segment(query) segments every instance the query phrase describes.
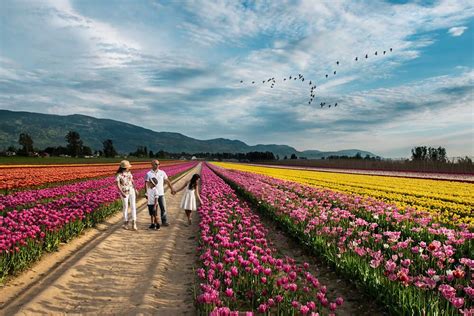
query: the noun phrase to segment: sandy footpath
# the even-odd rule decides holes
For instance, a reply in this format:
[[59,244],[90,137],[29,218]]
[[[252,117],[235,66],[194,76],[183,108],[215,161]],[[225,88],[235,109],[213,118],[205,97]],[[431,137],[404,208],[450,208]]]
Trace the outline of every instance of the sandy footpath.
[[[196,259],[195,252],[198,234],[197,213],[193,214],[194,218],[192,227],[188,227],[185,213],[179,207],[184,190],[174,196],[167,190],[166,197],[169,227],[162,227],[159,231],[149,230],[149,216],[143,199],[139,202],[143,205],[138,209],[138,231],[125,230],[121,228],[122,217],[120,213],[113,216],[95,229],[91,229],[68,244],[62,246],[58,252],[47,255],[30,269],[0,289],[0,314],[5,315],[20,314],[108,314],[132,315],[141,314],[177,315],[194,314],[193,297],[194,264]],[[195,173],[201,170],[197,167],[173,184],[177,189]]]

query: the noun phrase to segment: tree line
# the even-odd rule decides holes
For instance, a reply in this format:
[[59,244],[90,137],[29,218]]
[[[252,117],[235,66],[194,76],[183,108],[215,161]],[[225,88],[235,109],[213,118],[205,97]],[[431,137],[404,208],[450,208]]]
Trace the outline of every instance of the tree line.
[[138,146],[136,151],[128,153],[130,157],[131,156],[141,158],[148,157],[148,158],[171,159],[179,159],[183,157],[189,159],[194,156],[202,159],[213,160],[215,159],[220,160],[229,160],[234,159],[240,161],[264,161],[280,159],[278,155],[275,156],[272,152],[256,152],[258,151],[243,153],[230,153],[226,152],[218,153],[203,152],[191,153],[183,152],[177,153],[169,152],[162,150],[157,151],[156,153],[150,150],[148,151],[147,146]]
[[103,146],[102,150],[95,150],[94,153],[89,146],[84,145],[79,133],[72,130],[65,135],[66,146],[51,146],[41,150],[34,149],[34,142],[31,136],[27,133],[20,133],[18,141],[20,148],[18,149],[11,145],[7,150],[9,152],[13,152],[18,155],[23,156],[33,156],[38,154],[38,152],[45,153],[52,156],[61,156],[82,157],[95,155],[109,157],[115,157],[117,154],[111,139],[107,139],[102,142]]

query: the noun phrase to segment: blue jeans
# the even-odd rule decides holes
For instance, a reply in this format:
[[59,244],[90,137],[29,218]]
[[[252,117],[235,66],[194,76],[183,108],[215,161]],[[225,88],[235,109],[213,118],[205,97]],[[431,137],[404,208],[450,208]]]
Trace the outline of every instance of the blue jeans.
[[162,195],[161,194],[158,198],[158,203],[160,208],[161,214],[161,220],[162,224],[167,223],[167,219],[166,204],[165,197]]

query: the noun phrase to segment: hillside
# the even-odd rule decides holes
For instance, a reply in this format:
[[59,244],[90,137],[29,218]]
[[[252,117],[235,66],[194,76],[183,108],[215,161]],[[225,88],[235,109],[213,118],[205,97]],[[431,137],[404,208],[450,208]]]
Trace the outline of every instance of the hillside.
[[190,153],[203,152],[210,152],[215,153],[220,152],[243,153],[253,151],[270,151],[281,157],[293,154],[310,158],[317,158],[330,155],[354,155],[359,151],[363,157],[367,154],[374,156],[372,153],[355,149],[332,152],[323,152],[315,150],[311,150],[300,152],[294,148],[286,145],[264,144],[250,146],[241,141],[221,138],[206,140],[199,140],[178,133],[164,132],[158,132],[123,122],[107,119],[100,119],[83,115],[71,115],[65,116],[4,110],[0,110],[0,150],[14,144],[18,148],[18,137],[20,133],[27,132],[32,136],[35,147],[40,148],[51,146],[65,145],[64,137],[69,130],[75,130],[80,134],[84,144],[94,149],[101,149],[103,140],[112,139],[116,148],[119,152],[126,153],[136,150],[137,146],[145,146],[152,151],[164,150],[170,152],[186,152]]

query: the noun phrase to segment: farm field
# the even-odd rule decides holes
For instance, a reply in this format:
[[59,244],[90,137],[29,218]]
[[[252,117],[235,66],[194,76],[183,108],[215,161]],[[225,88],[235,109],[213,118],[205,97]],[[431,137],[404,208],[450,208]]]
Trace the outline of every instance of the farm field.
[[385,306],[392,315],[415,314],[440,315],[469,314],[473,312],[473,291],[474,248],[472,228],[465,225],[450,228],[438,223],[426,213],[421,213],[413,208],[403,209],[381,200],[350,194],[341,190],[333,190],[267,176],[257,171],[238,171],[249,166],[217,163],[212,168],[228,183],[263,213],[279,224],[286,232],[300,242],[301,246],[310,249],[323,258],[342,276],[362,285],[366,292]]
[[[99,177],[113,174],[117,169],[117,163],[99,164],[73,164],[47,165],[0,165],[0,189],[7,193],[8,191],[47,185],[55,183],[72,181],[76,180]],[[150,162],[145,162],[133,163],[133,169],[137,170],[149,168]],[[178,161],[166,161],[162,162],[163,166],[182,163]]]
[[436,221],[452,227],[463,224],[474,227],[474,185],[470,183],[394,177],[336,173],[254,166],[250,165],[229,163],[215,163],[218,165],[227,168],[255,173],[317,187],[369,197],[386,202],[403,209],[414,209],[421,212],[426,212]]
[[[14,156],[12,157],[0,157],[0,167],[8,166],[23,165],[29,166],[32,165],[38,165],[67,164],[65,165],[72,164],[78,165],[82,164],[84,165],[93,164],[117,164],[124,158],[120,157],[114,158],[99,157],[95,158],[91,158],[59,157],[54,156],[48,157],[34,157]],[[149,162],[151,159],[145,158],[128,157],[127,159],[132,163]],[[161,162],[172,161],[168,159],[160,159]]]
[[[81,233],[85,228],[94,226],[121,208],[114,174],[118,166],[102,165],[96,166],[66,166],[44,169],[43,172],[53,178],[54,171],[58,173],[59,180],[73,180],[109,175],[99,179],[91,179],[65,184],[57,182],[51,187],[30,189],[26,186],[20,186],[23,190],[0,196],[0,280],[25,269],[45,252],[50,252],[57,249],[59,244],[70,240]],[[37,173],[38,168],[19,167],[21,168],[5,168],[0,170],[9,170],[8,176],[11,184],[21,182],[25,175],[30,175]],[[170,177],[177,176],[195,166],[194,162],[169,164],[161,167]],[[134,164],[132,170],[138,190],[144,189],[144,177],[149,168],[148,164]],[[50,177],[38,177],[37,181],[30,183],[30,187],[46,184],[53,184]]]

